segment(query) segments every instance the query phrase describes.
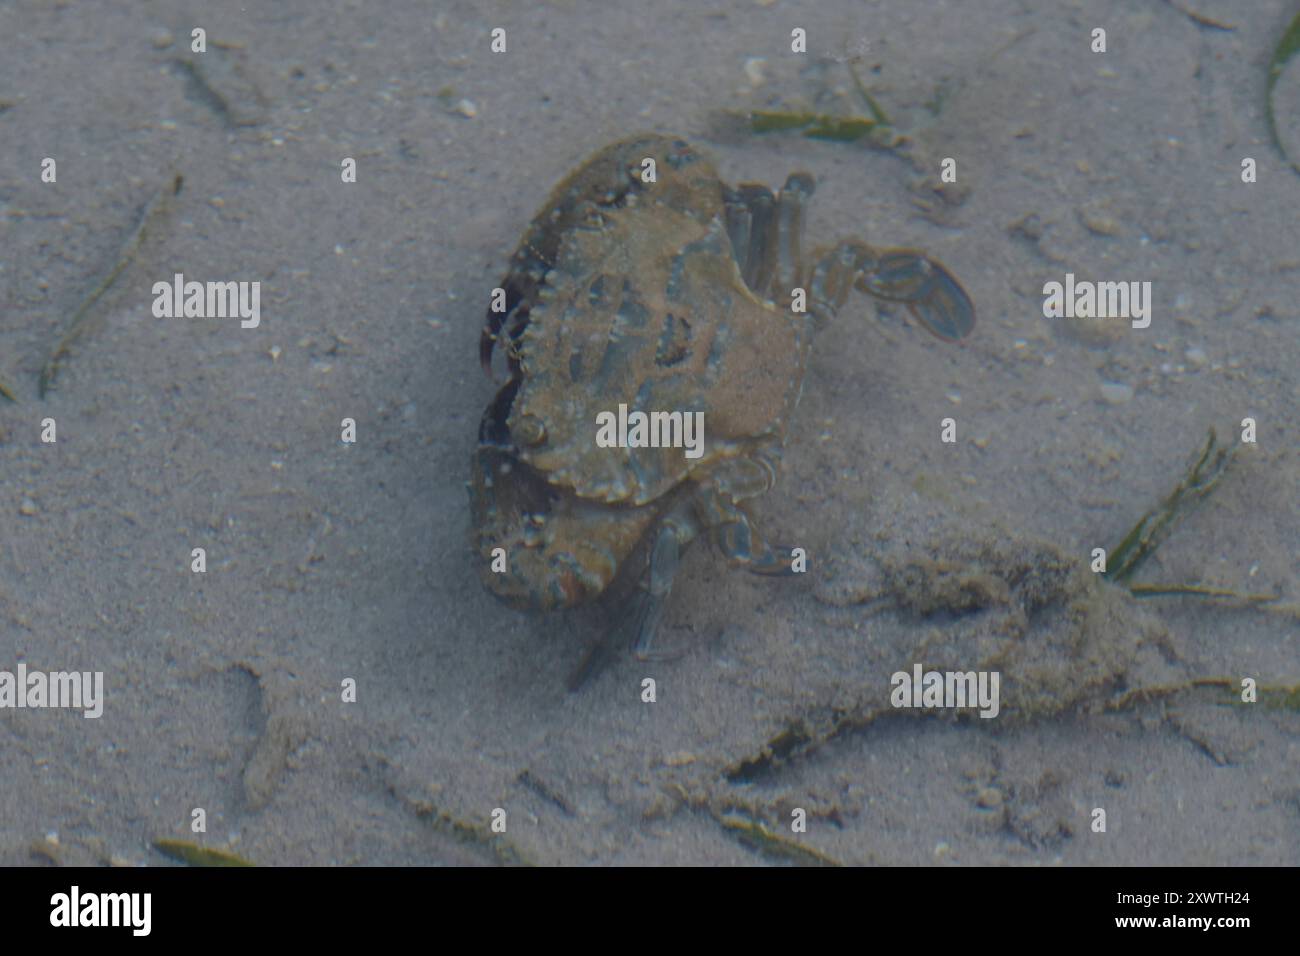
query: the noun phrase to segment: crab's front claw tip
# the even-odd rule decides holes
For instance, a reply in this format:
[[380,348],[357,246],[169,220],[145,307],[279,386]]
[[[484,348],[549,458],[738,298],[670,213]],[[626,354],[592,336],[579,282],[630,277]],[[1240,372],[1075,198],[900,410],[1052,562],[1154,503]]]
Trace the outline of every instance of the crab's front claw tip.
[[919,251],[907,249],[884,250],[858,277],[854,286],[861,291],[891,301],[903,303],[929,332],[945,340],[958,340],[968,335],[975,325],[975,309],[969,297],[960,284],[944,266]]
[[975,308],[968,295],[957,280],[941,266],[932,261],[929,287],[921,298],[907,303],[910,311],[925,329],[941,339],[953,341],[965,338],[974,328],[976,321]]

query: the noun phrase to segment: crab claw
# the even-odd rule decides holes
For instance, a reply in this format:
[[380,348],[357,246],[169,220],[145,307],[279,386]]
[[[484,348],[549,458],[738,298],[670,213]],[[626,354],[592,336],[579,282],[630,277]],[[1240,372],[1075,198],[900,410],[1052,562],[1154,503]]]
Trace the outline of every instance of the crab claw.
[[863,271],[856,280],[855,287],[876,297],[905,304],[913,315],[929,332],[944,340],[956,340],[966,337],[972,330],[976,321],[974,305],[961,285],[944,266],[920,252],[903,249],[881,251],[872,267]]

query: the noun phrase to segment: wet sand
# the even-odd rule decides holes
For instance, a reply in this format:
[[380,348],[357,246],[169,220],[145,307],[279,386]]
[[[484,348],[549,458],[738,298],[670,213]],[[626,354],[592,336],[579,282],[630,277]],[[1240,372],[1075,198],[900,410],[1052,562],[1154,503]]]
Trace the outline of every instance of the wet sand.
[[[1085,570],[1092,548],[1111,546],[1176,483],[1210,427],[1232,441],[1250,416],[1259,430],[1213,495],[1181,524],[1137,578],[1299,598],[1300,178],[1269,143],[1262,110],[1265,66],[1291,5],[1197,3],[1237,29],[1205,29],[1166,3],[718,3],[509,4],[293,3],[0,7],[0,375],[19,400],[0,404],[0,668],[104,671],[103,717],[62,711],[0,709],[0,863],[165,863],[152,841],[188,837],[263,864],[767,864],[791,846],[847,864],[1297,864],[1300,722],[1293,708],[1225,705],[1220,691],[1161,692],[1204,677],[1300,684],[1297,616],[1184,597],[1136,600]],[[980,311],[974,335],[957,346],[934,341],[898,310],[853,297],[818,341],[777,488],[755,507],[771,538],[807,547],[809,574],[777,582],[734,572],[704,543],[689,551],[662,628],[678,658],[648,665],[620,655],[576,695],[564,679],[609,621],[600,609],[544,618],[503,608],[480,585],[470,557],[465,483],[480,414],[494,391],[476,363],[483,309],[521,232],[554,183],[601,145],[642,129],[678,132],[711,152],[728,181],[779,184],[796,168],[817,176],[807,235],[924,248],[959,275]],[[929,166],[955,158],[960,186],[938,197],[904,156],[865,145],[735,133],[718,111],[810,106],[856,108],[847,57]],[[1005,706],[992,721],[890,709],[889,675],[920,660],[939,668],[1003,667]],[[1043,318],[1043,284],[1066,277],[1153,283],[1151,327]],[[185,185],[103,299],[42,400],[37,377],[72,312],[114,262],[140,210],[176,171]],[[153,318],[151,286],[178,273],[199,281],[260,281],[262,320]],[[1277,84],[1278,123],[1299,154],[1300,66]],[[182,65],[195,22],[209,33],[201,81]],[[759,850],[739,819],[787,835]],[[1093,27],[1108,29],[1109,53],[1088,50]],[[790,53],[791,28],[807,30],[808,54]],[[788,834],[793,809],[807,810],[808,833]],[[39,181],[45,156],[57,158],[57,184]],[[344,157],[357,159],[357,183],[339,182]],[[506,29],[506,53],[489,52],[492,28]],[[357,421],[357,443],[338,440],[343,418]],[[938,440],[945,417],[957,421],[957,443]],[[506,834],[487,830],[495,808],[506,810]],[[1257,161],[1257,182],[1240,181],[1244,157]],[[40,441],[44,418],[56,420],[57,443]],[[200,806],[208,832],[189,833]]]

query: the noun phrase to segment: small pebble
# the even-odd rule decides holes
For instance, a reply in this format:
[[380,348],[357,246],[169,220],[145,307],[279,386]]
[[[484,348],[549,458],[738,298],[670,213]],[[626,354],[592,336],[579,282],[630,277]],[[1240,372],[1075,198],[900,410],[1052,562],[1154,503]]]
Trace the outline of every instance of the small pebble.
[[1080,217],[1085,227],[1091,232],[1097,235],[1111,237],[1119,235],[1121,230],[1119,223],[1112,217],[1103,213],[1085,208],[1080,210]]
[[472,118],[476,116],[478,111],[475,103],[468,99],[462,98],[452,107],[451,112],[458,114],[467,118]]
[[990,787],[985,787],[980,790],[977,796],[976,802],[980,807],[988,809],[994,809],[1001,806],[1003,802],[1003,797],[1001,793],[998,789]]
[[38,508],[34,501],[28,497],[24,497],[20,504],[19,510],[22,515],[31,516],[38,514]]
[[1208,355],[1204,350],[1198,347],[1189,347],[1185,352],[1185,357],[1190,366],[1194,368],[1200,368],[1204,366],[1208,363]]
[[757,87],[763,85],[765,78],[763,72],[766,60],[760,57],[751,57],[746,60],[744,64],[744,69],[747,79],[751,86]]
[[1134,395],[1134,390],[1132,386],[1123,383],[1103,382],[1100,387],[1101,398],[1110,405],[1122,405],[1130,401]]
[[156,28],[150,32],[150,41],[154,48],[159,49],[164,49],[171,46],[174,42],[174,35],[168,30],[164,28]]

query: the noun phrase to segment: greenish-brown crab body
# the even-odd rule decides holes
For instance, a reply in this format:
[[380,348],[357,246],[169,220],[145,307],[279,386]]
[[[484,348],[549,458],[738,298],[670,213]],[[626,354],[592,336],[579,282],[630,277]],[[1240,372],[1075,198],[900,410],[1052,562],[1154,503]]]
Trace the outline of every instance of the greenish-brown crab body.
[[[470,488],[475,545],[485,586],[513,606],[549,609],[577,606],[600,595],[623,573],[634,576],[638,648],[646,650],[682,551],[698,535],[709,531],[732,563],[767,575],[790,572],[789,551],[769,546],[754,529],[743,502],[770,489],[776,478],[787,426],[800,397],[815,322],[830,318],[852,288],[907,304],[927,328],[948,339],[964,336],[974,323],[974,307],[944,268],[920,253],[904,250],[878,252],[855,240],[820,251],[807,271],[801,249],[804,206],[814,190],[811,176],[796,172],[776,195],[758,185],[725,186],[709,159],[679,138],[650,134],[619,141],[599,151],[556,188],[517,248],[504,284],[506,310],[489,312],[480,357],[488,370],[495,347],[502,346],[510,376],[484,414]],[[679,446],[608,447],[596,441],[598,416],[620,410],[702,416],[705,440],[692,456]]]

